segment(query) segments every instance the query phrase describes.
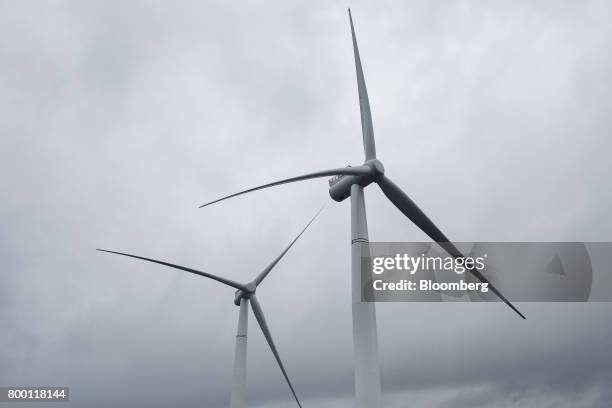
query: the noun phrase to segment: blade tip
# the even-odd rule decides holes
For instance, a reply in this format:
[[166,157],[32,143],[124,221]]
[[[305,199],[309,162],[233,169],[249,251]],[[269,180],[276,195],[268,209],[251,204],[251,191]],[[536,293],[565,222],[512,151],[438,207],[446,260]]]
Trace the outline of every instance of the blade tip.
[[527,320],[525,315],[523,315],[514,305],[508,304],[511,305],[512,310],[516,312],[522,319]]
[[230,197],[225,197],[209,202],[203,204],[198,207],[199,208],[203,208],[208,206],[219,202],[227,199],[232,197],[234,196],[228,196]]

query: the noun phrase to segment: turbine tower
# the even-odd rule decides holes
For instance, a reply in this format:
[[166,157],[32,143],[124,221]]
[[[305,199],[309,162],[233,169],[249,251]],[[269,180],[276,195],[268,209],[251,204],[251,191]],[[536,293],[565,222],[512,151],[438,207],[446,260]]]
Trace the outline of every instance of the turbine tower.
[[[351,13],[349,8],[349,17],[356,70],[365,161],[362,165],[319,171],[270,183],[238,192],[201,205],[200,208],[243,194],[270,187],[298,181],[331,176],[329,192],[333,200],[340,202],[350,197],[351,205],[351,255],[352,309],[354,352],[354,373],[356,404],[357,408],[377,408],[381,406],[381,389],[378,353],[376,316],[374,303],[361,302],[361,273],[360,268],[361,246],[369,243],[364,195],[364,188],[375,182],[392,204],[419,228],[453,257],[464,257],[455,246],[411,199],[408,195],[387,177],[382,162],[377,158],[370,106]],[[525,320],[524,315],[507,299],[475,268],[468,271],[482,282],[488,283],[490,290],[494,293],[515,312]]]
[[239,308],[238,328],[236,337],[232,388],[230,398],[230,408],[245,408],[246,376],[247,339],[248,325],[248,307],[250,302],[253,313],[272,352],[297,404],[301,408],[301,404],[281,360],[267,324],[263,311],[255,293],[258,287],[277,264],[312,223],[322,210],[320,209],[288,246],[261,272],[250,283],[239,283],[226,278],[198,270],[162,261],[130,254],[100,249],[96,249],[100,251],[125,256],[159,264],[209,278],[236,289],[234,302]]

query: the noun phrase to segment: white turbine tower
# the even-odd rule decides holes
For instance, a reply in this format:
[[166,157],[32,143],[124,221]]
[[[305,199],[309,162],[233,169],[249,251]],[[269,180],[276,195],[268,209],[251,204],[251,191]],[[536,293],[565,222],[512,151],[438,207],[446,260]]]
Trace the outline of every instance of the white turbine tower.
[[254,315],[274,356],[297,404],[301,408],[301,404],[285,369],[274,343],[260,304],[255,294],[257,288],[276,265],[305,231],[320,213],[322,209],[320,209],[304,228],[282,252],[279,256],[275,259],[249,283],[240,283],[218,276],[190,268],[162,261],[130,254],[100,249],[98,251],[121,255],[155,263],[181,270],[212,279],[236,289],[234,303],[240,307],[239,311],[238,326],[236,338],[232,388],[230,399],[230,408],[245,408],[246,378],[247,338],[248,326],[248,307],[250,303]]
[[[357,408],[378,408],[381,404],[381,387],[378,355],[376,313],[374,303],[361,302],[361,279],[360,268],[361,246],[368,243],[368,232],[363,188],[375,182],[392,204],[419,228],[453,257],[462,257],[463,255],[413,201],[394,183],[386,176],[384,167],[376,155],[372,118],[352,17],[349,8],[349,16],[356,69],[365,160],[363,164],[357,166],[320,171],[278,181],[252,188],[203,204],[202,207],[239,195],[277,185],[316,178],[332,176],[329,193],[332,199],[339,202],[351,197],[351,255],[352,309],[354,350],[354,367],[356,402]],[[521,317],[525,318],[476,268],[468,271],[482,282],[490,283],[488,288]]]

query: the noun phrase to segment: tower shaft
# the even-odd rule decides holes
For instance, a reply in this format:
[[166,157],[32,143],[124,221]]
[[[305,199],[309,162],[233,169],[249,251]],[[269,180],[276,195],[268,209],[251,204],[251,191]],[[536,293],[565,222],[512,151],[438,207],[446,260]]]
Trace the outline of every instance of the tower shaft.
[[235,348],[235,354],[233,375],[232,388],[230,398],[230,408],[245,408],[246,380],[246,370],[247,348],[248,314],[249,299],[242,298],[240,302],[238,325]]
[[381,386],[378,353],[377,330],[375,303],[366,303],[361,301],[361,261],[362,247],[368,243],[368,234],[363,187],[354,183],[351,187],[351,261],[353,338],[354,342],[354,373],[356,404],[356,408],[381,408]]

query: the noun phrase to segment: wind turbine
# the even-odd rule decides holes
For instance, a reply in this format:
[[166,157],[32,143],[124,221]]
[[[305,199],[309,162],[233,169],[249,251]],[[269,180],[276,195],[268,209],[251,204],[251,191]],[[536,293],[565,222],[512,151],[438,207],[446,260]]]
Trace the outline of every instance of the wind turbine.
[[[365,160],[362,165],[319,171],[266,184],[238,192],[201,205],[200,208],[240,195],[262,189],[283,184],[316,178],[334,176],[330,181],[329,193],[333,200],[340,202],[350,197],[351,201],[351,233],[352,305],[356,405],[360,408],[375,408],[381,406],[381,393],[375,308],[374,303],[361,303],[361,275],[360,268],[361,246],[369,242],[363,189],[373,183],[377,184],[391,203],[418,227],[453,257],[463,257],[461,253],[456,247],[411,199],[408,195],[387,177],[382,162],[377,159],[371,112],[351,13],[349,8],[349,16],[357,79]],[[489,283],[490,290],[494,293],[515,312],[525,320],[524,315],[507,299],[476,269],[469,270],[479,281]]]
[[236,289],[234,304],[240,307],[235,347],[233,379],[230,401],[230,408],[243,408],[245,404],[246,378],[247,337],[248,321],[248,305],[250,304],[254,315],[273,354],[297,404],[301,408],[301,404],[285,369],[273,340],[260,304],[255,294],[258,287],[277,264],[312,223],[322,210],[321,208],[286,248],[261,272],[250,283],[241,283],[219,276],[198,270],[162,261],[130,254],[100,249],[96,249],[100,251],[130,257],[167,266],[209,278]]

